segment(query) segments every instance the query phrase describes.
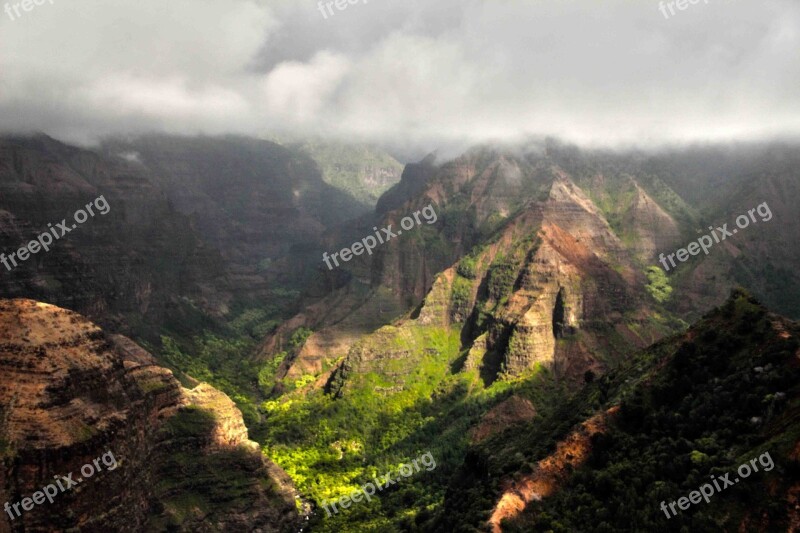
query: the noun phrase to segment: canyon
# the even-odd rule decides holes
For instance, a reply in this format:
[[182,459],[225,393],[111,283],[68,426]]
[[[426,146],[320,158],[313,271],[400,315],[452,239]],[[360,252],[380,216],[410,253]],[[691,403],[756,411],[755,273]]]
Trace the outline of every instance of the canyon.
[[[679,346],[702,338],[704,353],[717,351],[707,320],[758,356],[795,339],[794,322],[767,314],[766,308],[791,318],[800,317],[799,249],[783,244],[800,234],[794,207],[800,195],[798,151],[790,144],[754,145],[739,150],[710,147],[650,153],[581,150],[549,139],[510,147],[477,146],[446,162],[432,155],[406,165],[401,175],[386,154],[244,138],[150,136],[107,140],[95,148],[79,148],[39,135],[0,139],[0,249],[11,249],[102,193],[113,209],[0,279],[1,442],[5,461],[0,487],[10,502],[37,489],[52,475],[69,472],[111,448],[122,466],[63,499],[18,519],[27,532],[65,529],[290,531],[303,525],[313,531],[359,530],[366,523],[388,530],[427,530],[543,524],[562,506],[561,491],[574,490],[572,472],[601,477],[607,437],[626,450],[629,425],[656,412],[645,383],[675,388],[675,398],[707,394],[701,370],[685,376],[668,373],[686,357]],[[324,520],[315,504],[348,493],[353,484],[421,452],[430,449],[440,467],[358,511]],[[689,241],[709,224],[767,201],[776,220],[723,243],[663,277],[652,274],[659,253]],[[319,258],[431,204],[439,218],[329,271]],[[771,409],[748,414],[793,428],[784,403],[772,404],[775,394],[786,396],[791,357],[761,397]],[[697,452],[723,460],[717,448],[692,437]],[[717,373],[720,382],[746,371],[743,359],[735,371]],[[788,439],[780,447],[789,447],[792,430],[769,426]],[[733,292],[741,284],[754,295]],[[792,455],[781,452],[788,470]]]

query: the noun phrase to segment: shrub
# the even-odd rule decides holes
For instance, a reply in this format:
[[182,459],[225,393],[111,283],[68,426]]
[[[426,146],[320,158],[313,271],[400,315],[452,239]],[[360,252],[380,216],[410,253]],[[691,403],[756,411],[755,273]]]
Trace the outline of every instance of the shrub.
[[647,290],[656,301],[660,303],[663,303],[669,299],[673,290],[665,273],[660,267],[652,266],[646,270],[646,274],[648,281]]
[[457,273],[464,278],[472,280],[476,279],[477,273],[477,259],[471,256],[467,256],[462,259],[459,263],[457,267]]

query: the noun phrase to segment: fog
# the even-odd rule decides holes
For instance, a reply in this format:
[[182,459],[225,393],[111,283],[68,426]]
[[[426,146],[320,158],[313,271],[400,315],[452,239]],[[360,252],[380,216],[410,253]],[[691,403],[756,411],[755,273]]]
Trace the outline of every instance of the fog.
[[671,14],[656,1],[558,2],[519,2],[372,0],[345,5],[345,10],[308,0],[277,2],[185,0],[47,0],[15,15],[12,2],[0,18],[0,130],[7,132],[41,131],[71,142],[90,143],[107,134],[168,133],[324,136],[383,144],[403,152],[547,135],[590,146],[649,146],[700,141],[752,140],[798,135],[800,126],[800,3],[792,0],[747,1],[701,0]]

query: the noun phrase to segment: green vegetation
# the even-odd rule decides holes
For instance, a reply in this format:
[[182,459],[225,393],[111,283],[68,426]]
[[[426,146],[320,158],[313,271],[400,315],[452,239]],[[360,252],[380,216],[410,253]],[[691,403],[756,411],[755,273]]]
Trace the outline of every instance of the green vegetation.
[[665,272],[660,268],[656,266],[651,266],[646,269],[646,274],[648,281],[646,287],[651,296],[659,303],[664,303],[669,299],[674,289],[669,285],[669,280]]
[[[230,327],[240,336],[249,336],[254,339],[258,340],[262,339],[276,328],[281,322],[274,318],[270,318],[270,314],[268,310],[251,308],[245,310],[230,323]],[[290,294],[283,296],[289,298],[296,298],[300,295],[294,295]]]
[[275,380],[277,371],[282,362],[284,361],[288,353],[284,351],[275,355],[272,359],[262,366],[258,373],[258,383],[262,393],[266,396],[270,394],[275,384]]
[[185,438],[193,437],[198,438],[208,437],[215,427],[216,421],[214,414],[204,409],[194,406],[189,406],[182,409],[173,417],[169,418],[160,431],[172,438],[180,437]]
[[324,141],[308,141],[296,146],[306,152],[315,161],[321,172],[323,180],[329,184],[349,194],[355,199],[368,206],[374,206],[381,195],[400,180],[404,166],[387,153],[375,147],[364,145],[357,145]]
[[[396,370],[393,359],[378,361],[380,370],[349,375],[342,396],[336,399],[320,390],[312,390],[301,397],[293,395],[268,403],[267,436],[264,440],[264,451],[287,471],[304,494],[319,504],[346,494],[372,478],[398,469],[399,464],[431,450],[438,465],[432,473],[422,472],[381,493],[370,502],[364,502],[329,519],[321,509],[311,522],[312,531],[395,531],[422,526],[442,504],[448,476],[460,465],[466,449],[468,430],[488,407],[504,396],[511,386],[507,384],[483,392],[475,374],[452,375],[450,365],[459,354],[459,332],[430,327],[409,326],[400,331],[390,328],[373,349],[380,353],[390,350],[409,350],[409,355]],[[388,378],[400,367],[413,371],[399,383]]]
[[453,281],[451,293],[451,307],[454,315],[462,317],[462,321],[469,314],[470,310],[472,283],[470,280],[460,275],[456,275]]
[[[551,413],[545,413],[530,432],[493,439],[473,451],[476,463],[484,462],[489,483],[470,478],[468,469],[458,474],[468,501],[454,502],[439,525],[454,531],[483,521],[497,494],[497,478],[517,472],[532,472],[532,465],[554,451],[555,443],[591,414],[619,404],[619,414],[612,418],[605,433],[593,437],[590,457],[568,479],[567,484],[550,497],[530,503],[522,515],[504,525],[504,531],[582,531],[590,523],[593,531],[733,531],[755,510],[769,531],[786,530],[786,504],[774,495],[785,494],[800,469],[797,459],[788,459],[800,435],[796,400],[800,385],[800,369],[793,361],[800,342],[779,334],[770,323],[765,309],[740,290],[722,307],[709,315],[686,335],[656,344],[618,369],[590,382],[577,396],[563,398]],[[761,472],[713,497],[713,505],[694,505],[668,521],[659,507],[661,501],[672,502],[708,481],[710,475],[734,471],[738,465],[768,450],[777,467],[770,472]]]
[[366,358],[359,370],[335,381],[335,387],[342,387],[339,394],[329,394],[322,390],[304,390],[302,394],[288,394],[264,403],[264,452],[288,472],[302,493],[318,505],[345,495],[376,476],[397,471],[400,464],[429,451],[437,462],[436,470],[421,472],[380,493],[370,502],[362,502],[329,519],[321,508],[312,518],[309,528],[315,532],[404,531],[427,531],[442,512],[448,480],[462,465],[469,446],[469,431],[486,411],[514,393],[543,404],[546,398],[559,396],[564,391],[553,382],[548,371],[540,366],[525,376],[495,383],[485,389],[476,372],[452,373],[453,363],[460,356],[460,327],[449,329],[405,323],[402,327],[387,326],[361,341],[363,345],[353,350]]
[[[312,333],[308,328],[299,328],[291,335],[286,351],[278,353],[273,359],[262,363],[256,363],[249,357],[266,334],[275,328],[282,313],[281,307],[270,306],[262,309],[246,308],[228,323],[212,332],[207,330],[200,334],[188,339],[166,334],[162,335],[160,348],[153,351],[159,354],[162,362],[175,371],[178,378],[187,386],[192,386],[188,376],[196,380],[206,382],[226,393],[242,412],[246,425],[251,428],[257,427],[262,418],[258,406],[271,392],[274,387],[277,369],[284,359],[295,354]],[[148,393],[159,386],[154,383],[139,385]],[[292,292],[276,288],[273,293],[291,297]]]
[[515,262],[502,259],[498,259],[492,265],[489,270],[488,291],[489,296],[496,301],[500,302],[504,302],[508,297],[512,291],[518,270],[518,266]]
[[180,346],[175,339],[163,335],[161,355],[163,361],[171,367],[200,381],[206,382],[223,391],[233,400],[242,412],[245,422],[248,426],[259,422],[260,415],[252,398],[258,394],[258,378],[260,367],[245,357],[255,346],[255,341],[242,337],[232,338],[222,338],[207,332]]
[[472,280],[476,279],[478,268],[478,257],[474,256],[471,254],[465,257],[457,264],[457,273],[464,278]]
[[604,182],[605,188],[599,191],[594,188],[585,188],[589,193],[594,203],[599,207],[615,234],[627,245],[636,237],[630,226],[624,222],[626,216],[638,196],[638,192],[632,181],[626,176],[611,176]]
[[141,381],[137,382],[137,384],[142,393],[146,394],[158,391],[165,388],[169,388],[171,386],[158,378],[157,380]]
[[294,331],[288,343],[289,349],[295,351],[300,349],[313,332],[309,328],[301,327]]

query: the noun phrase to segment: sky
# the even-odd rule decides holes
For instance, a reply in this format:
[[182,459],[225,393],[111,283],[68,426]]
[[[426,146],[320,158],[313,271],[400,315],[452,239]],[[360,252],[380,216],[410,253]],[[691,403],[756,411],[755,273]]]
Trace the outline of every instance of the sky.
[[515,1],[441,0],[338,0],[345,10],[312,0],[40,0],[29,12],[0,1],[0,132],[43,132],[69,142],[91,143],[104,136],[148,133],[278,135],[318,136],[401,147],[427,147],[513,140],[528,136],[553,136],[587,146],[619,146],[797,137],[800,130],[800,7],[798,0],[681,0],[683,11],[673,2],[650,0]]

